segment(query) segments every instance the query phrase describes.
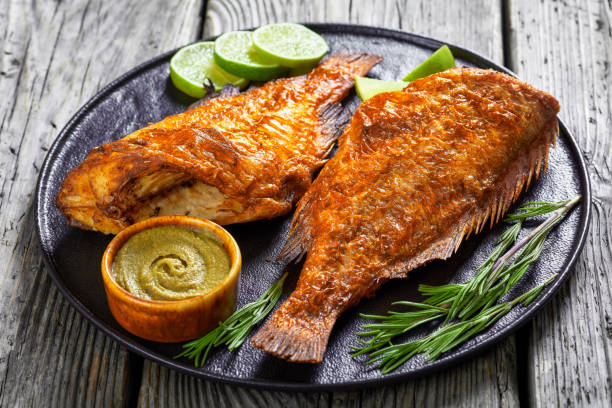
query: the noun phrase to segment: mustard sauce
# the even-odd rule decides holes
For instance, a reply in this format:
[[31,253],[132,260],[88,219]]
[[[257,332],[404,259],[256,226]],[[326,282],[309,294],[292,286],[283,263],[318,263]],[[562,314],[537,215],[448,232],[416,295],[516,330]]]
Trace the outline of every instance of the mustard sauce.
[[161,226],[142,231],[132,236],[120,249],[114,259],[112,267],[113,278],[120,286],[139,298],[151,300],[180,300],[204,294],[219,285],[228,274],[230,269],[230,256],[218,237],[207,231],[199,231],[177,226]]

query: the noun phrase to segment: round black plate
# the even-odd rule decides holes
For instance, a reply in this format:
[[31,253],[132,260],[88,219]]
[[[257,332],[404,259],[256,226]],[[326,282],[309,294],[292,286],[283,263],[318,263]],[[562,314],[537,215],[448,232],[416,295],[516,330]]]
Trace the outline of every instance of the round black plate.
[[[394,373],[384,376],[376,369],[350,357],[348,345],[356,343],[355,335],[363,321],[357,313],[385,313],[394,300],[418,300],[416,288],[419,283],[438,284],[466,279],[486,256],[503,227],[499,225],[467,240],[449,261],[436,261],[411,273],[411,279],[393,281],[380,289],[375,298],[362,301],[359,306],[344,313],[335,326],[323,363],[316,365],[286,363],[252,347],[248,341],[235,353],[219,350],[213,352],[204,368],[196,369],[189,360],[173,360],[181,345],[150,342],[136,337],[123,330],[113,318],[106,303],[99,267],[103,250],[112,237],[69,227],[53,200],[67,172],[79,164],[93,147],[118,139],[141,127],[183,110],[193,101],[176,90],[169,81],[168,66],[172,51],[143,64],[111,83],[80,109],[62,131],[51,148],[43,165],[37,189],[37,225],[41,245],[50,275],[70,302],[95,325],[133,352],[175,369],[204,378],[240,385],[283,390],[306,390],[352,388],[390,383],[434,371],[474,355],[506,336],[530,318],[557,289],[570,272],[585,241],[590,209],[590,188],[586,169],[577,145],[562,123],[557,145],[550,153],[548,170],[520,200],[525,201],[534,199],[559,200],[582,194],[583,200],[553,232],[540,259],[519,284],[514,293],[523,292],[556,273],[560,276],[526,309],[516,308],[485,332],[434,362],[427,362],[417,355]],[[374,53],[384,56],[384,61],[371,71],[370,76],[383,79],[398,79],[443,44],[435,40],[397,31],[353,25],[311,24],[312,28],[322,34],[328,41],[332,52],[342,49]],[[282,218],[227,227],[242,248],[244,263],[240,284],[239,305],[253,301],[288,268],[292,270],[285,286],[285,298],[294,287],[301,265],[285,265],[272,261],[285,240],[291,215]],[[451,46],[459,64],[508,71],[484,58],[461,48]],[[354,109],[359,101],[352,93],[348,105]]]

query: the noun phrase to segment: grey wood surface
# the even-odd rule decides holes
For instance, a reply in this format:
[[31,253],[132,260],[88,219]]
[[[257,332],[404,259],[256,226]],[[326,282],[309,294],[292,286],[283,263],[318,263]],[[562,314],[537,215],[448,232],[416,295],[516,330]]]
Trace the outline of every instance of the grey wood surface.
[[595,1],[570,0],[562,2],[517,1],[512,3],[508,11],[510,32],[509,41],[511,66],[523,79],[550,92],[560,100],[562,118],[578,141],[590,172],[593,194],[593,218],[587,243],[573,275],[550,304],[533,319],[526,339],[528,390],[530,404],[537,407],[560,406],[612,406],[611,362],[612,340],[612,126],[612,3],[608,1]]
[[[0,157],[0,258],[4,266],[0,270],[0,406],[262,406],[517,406],[520,402],[536,406],[611,406],[612,299],[610,269],[612,262],[612,194],[611,165],[612,97],[610,92],[612,53],[612,3],[608,0],[496,0],[428,1],[314,0],[310,1],[248,0],[126,0],[108,3],[102,0],[42,1],[0,0]],[[441,373],[398,385],[350,392],[290,393],[259,391],[194,379],[134,356],[94,328],[66,301],[46,275],[35,235],[32,207],[34,186],[47,149],[71,115],[97,90],[128,69],[156,55],[200,37],[275,21],[321,21],[348,22],[397,28],[445,40],[475,50],[515,70],[522,78],[554,94],[561,101],[563,118],[577,138],[591,171],[594,196],[594,217],[587,245],[572,277],[549,306],[539,313],[530,325],[481,356]]]
[[48,148],[61,128],[81,105],[94,95],[99,88],[132,67],[164,51],[193,40],[198,36],[202,3],[198,1],[123,1],[120,5],[103,1],[0,1],[0,188],[0,258],[2,265],[0,269],[0,406],[44,407],[49,406],[122,406],[131,398],[135,401],[140,380],[134,373],[140,371],[141,362],[98,331],[69,304],[50,281],[43,266],[35,232],[32,204],[38,172]]

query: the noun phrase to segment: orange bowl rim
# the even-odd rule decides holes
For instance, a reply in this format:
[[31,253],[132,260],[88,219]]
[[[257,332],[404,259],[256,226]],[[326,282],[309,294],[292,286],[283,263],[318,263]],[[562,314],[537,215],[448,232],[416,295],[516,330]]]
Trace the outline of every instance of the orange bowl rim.
[[[221,226],[207,219],[192,216],[175,215],[171,216],[163,216],[146,219],[133,224],[123,230],[112,239],[105,250],[102,258],[101,267],[104,285],[115,291],[115,295],[119,295],[125,299],[146,306],[166,309],[170,306],[186,306],[198,304],[202,299],[212,296],[219,290],[229,284],[234,276],[240,274],[242,261],[239,246],[231,234]],[[139,297],[128,291],[116,282],[112,276],[112,265],[115,256],[121,247],[135,234],[142,231],[161,226],[177,226],[210,231],[220,238],[230,257],[231,262],[230,269],[227,275],[219,284],[209,291],[202,294],[184,299],[174,300],[152,300]]]

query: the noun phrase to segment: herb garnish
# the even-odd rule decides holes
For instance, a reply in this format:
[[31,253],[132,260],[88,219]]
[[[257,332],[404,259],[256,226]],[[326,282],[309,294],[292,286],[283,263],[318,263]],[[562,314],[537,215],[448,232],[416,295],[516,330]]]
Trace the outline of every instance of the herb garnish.
[[[355,350],[354,357],[367,353],[370,357],[366,364],[378,363],[383,374],[391,372],[416,354],[424,353],[426,359],[433,360],[490,326],[510,311],[512,307],[520,303],[525,306],[532,302],[546,285],[554,279],[556,275],[534,288],[510,301],[497,304],[523,276],[527,270],[540,256],[548,233],[582,197],[578,196],[573,199],[554,203],[541,201],[527,203],[518,208],[517,213],[506,216],[505,222],[516,222],[499,237],[491,254],[476,271],[476,276],[465,283],[436,286],[420,285],[418,290],[427,297],[422,303],[403,301],[392,303],[398,305],[416,307],[419,311],[403,312],[389,312],[387,316],[361,314],[362,317],[378,321],[362,325],[363,331],[358,333],[360,345],[350,347]],[[407,343],[393,344],[392,339],[425,323],[443,319],[441,327],[429,335]],[[549,217],[520,240],[516,242],[525,219],[553,212]]]
[[236,311],[217,327],[202,337],[187,343],[183,345],[184,351],[173,358],[187,357],[194,360],[195,367],[202,367],[205,363],[208,355],[212,347],[216,347],[224,345],[231,351],[240,347],[255,325],[267,316],[277,303],[282,293],[283,284],[287,276],[286,272],[279,280],[274,283],[255,301],[244,306],[240,309]]

